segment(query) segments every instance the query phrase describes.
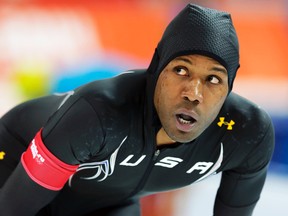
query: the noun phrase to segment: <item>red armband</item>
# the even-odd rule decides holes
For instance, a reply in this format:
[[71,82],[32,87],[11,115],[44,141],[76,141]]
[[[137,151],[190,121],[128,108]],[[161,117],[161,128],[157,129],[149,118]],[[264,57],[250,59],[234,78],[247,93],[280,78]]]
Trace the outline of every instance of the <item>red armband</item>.
[[67,181],[71,175],[75,173],[79,165],[70,165],[65,163],[61,161],[57,158],[47,149],[42,140],[41,135],[41,130],[40,130],[30,144],[27,150],[22,154],[21,161],[23,166],[30,178],[38,184],[48,189],[53,190],[58,190],[62,189],[64,185]]

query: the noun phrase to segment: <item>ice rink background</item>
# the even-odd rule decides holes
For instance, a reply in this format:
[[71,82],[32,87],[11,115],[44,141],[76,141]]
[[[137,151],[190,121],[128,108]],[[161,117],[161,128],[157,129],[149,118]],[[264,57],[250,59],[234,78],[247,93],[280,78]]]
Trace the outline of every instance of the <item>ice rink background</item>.
[[[198,185],[194,185],[178,193],[175,199],[175,212],[173,212],[173,216],[212,216],[211,209],[213,209],[213,205],[214,199],[216,192],[220,179],[218,175],[211,177],[203,182],[199,182]],[[254,216],[288,216],[288,205],[287,207],[288,193],[287,176],[272,173],[268,175],[266,183],[259,202],[256,207],[254,211]]]
[[[283,216],[288,215],[288,78],[287,66],[288,46],[288,1],[284,0],[272,1],[267,0],[241,1],[219,0],[215,1],[137,0],[113,0],[109,1],[91,0],[21,0],[17,1],[7,0],[1,0],[0,5],[0,115],[4,114],[8,109],[21,102],[32,98],[56,92],[65,92],[90,81],[113,76],[126,69],[147,67],[155,47],[166,25],[187,2],[192,2],[231,12],[239,36],[240,46],[240,62],[241,66],[233,90],[254,101],[266,109],[271,116],[275,125],[276,139],[276,147],[267,180],[260,201],[255,210],[254,216]],[[148,202],[149,216],[163,215],[168,216],[205,216],[211,215],[214,198],[219,181],[219,176],[214,176],[209,179],[176,192],[156,196]]]

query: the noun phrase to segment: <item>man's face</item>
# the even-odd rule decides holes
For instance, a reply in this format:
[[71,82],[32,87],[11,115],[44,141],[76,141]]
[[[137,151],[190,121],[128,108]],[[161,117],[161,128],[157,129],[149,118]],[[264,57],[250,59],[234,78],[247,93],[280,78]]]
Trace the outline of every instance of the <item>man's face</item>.
[[197,55],[188,55],[178,57],[171,61],[163,70],[160,74],[156,85],[154,97],[154,104],[163,128],[167,134],[172,140],[183,143],[191,141],[198,137],[212,122],[216,117],[220,110],[225,100],[228,93],[228,75],[226,69],[219,63],[213,59],[205,56]]

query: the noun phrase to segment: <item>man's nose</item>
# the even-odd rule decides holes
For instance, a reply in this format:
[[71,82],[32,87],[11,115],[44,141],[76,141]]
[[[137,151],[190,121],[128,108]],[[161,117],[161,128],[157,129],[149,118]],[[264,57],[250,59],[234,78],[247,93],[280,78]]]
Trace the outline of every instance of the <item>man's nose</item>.
[[199,80],[193,80],[188,82],[183,91],[182,96],[185,100],[189,100],[190,101],[198,104],[203,102],[203,85],[201,81]]

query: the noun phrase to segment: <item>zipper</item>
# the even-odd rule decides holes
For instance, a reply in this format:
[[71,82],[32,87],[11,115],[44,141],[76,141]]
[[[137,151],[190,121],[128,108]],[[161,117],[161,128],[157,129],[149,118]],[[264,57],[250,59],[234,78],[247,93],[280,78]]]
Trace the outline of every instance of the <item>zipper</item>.
[[[143,190],[144,187],[152,169],[153,169],[155,162],[160,154],[160,149],[157,149],[156,140],[153,140],[151,144],[149,145],[154,149],[150,149],[155,153],[152,153],[150,161],[143,175],[142,179],[139,183],[137,187],[135,189],[130,195],[132,197],[134,196]],[[138,194],[141,196],[140,194],[142,193]],[[152,136],[154,136],[153,134]]]
[[157,159],[160,153],[160,150],[158,149],[154,152],[153,161],[155,161]]
[[[143,193],[142,189],[143,190],[144,187],[152,169],[153,169],[155,162],[160,154],[160,150],[158,149],[154,149],[154,153],[151,156],[151,158],[149,164],[146,169],[142,179],[140,183],[139,183],[137,187],[130,195],[132,197],[139,193],[139,197],[137,198],[140,198],[142,194]],[[141,194],[141,190],[142,192]]]

